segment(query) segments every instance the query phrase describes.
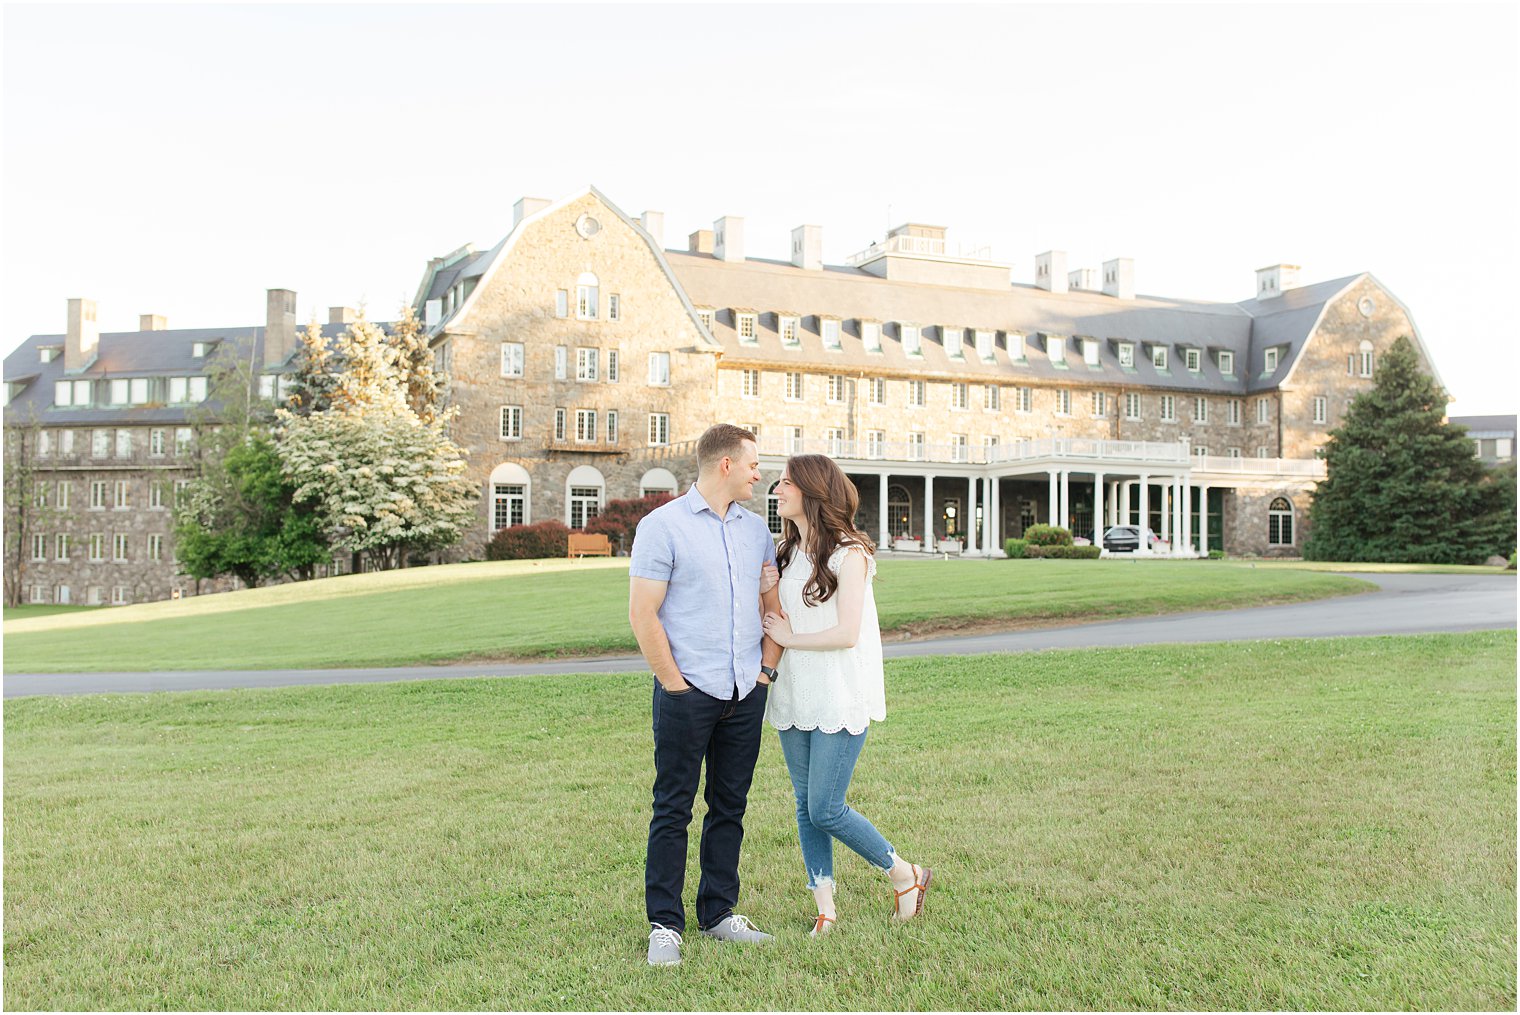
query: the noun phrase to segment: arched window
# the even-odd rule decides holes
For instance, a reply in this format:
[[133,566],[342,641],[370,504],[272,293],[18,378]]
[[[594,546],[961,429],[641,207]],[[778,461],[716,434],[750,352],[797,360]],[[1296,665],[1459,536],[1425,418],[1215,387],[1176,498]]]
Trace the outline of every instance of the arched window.
[[667,493],[673,496],[679,491],[678,479],[668,470],[663,468],[652,468],[644,473],[639,483],[640,498],[658,493]]
[[1358,358],[1359,364],[1359,373],[1361,377],[1368,378],[1373,377],[1374,367],[1374,346],[1369,340],[1363,340],[1359,346]]
[[902,485],[893,484],[888,487],[888,534],[894,538],[910,535],[911,530],[912,506],[910,494]]
[[501,529],[528,523],[530,519],[530,476],[523,467],[514,463],[502,463],[493,470],[488,480],[488,493],[491,510],[490,526],[493,533]]
[[605,481],[601,472],[593,466],[579,465],[571,471],[566,482],[566,524],[572,529],[581,529],[592,518],[598,515],[604,502],[605,490]]
[[771,533],[778,536],[783,533],[782,519],[779,514],[777,498],[775,491],[779,484],[779,480],[768,488],[766,503],[767,524]]
[[595,274],[587,272],[580,275],[577,280],[577,318],[585,320],[594,320],[598,318],[599,298],[599,280]]
[[1293,521],[1293,507],[1288,499],[1280,497],[1272,500],[1268,510],[1269,532],[1268,545],[1277,546],[1290,546],[1294,544]]

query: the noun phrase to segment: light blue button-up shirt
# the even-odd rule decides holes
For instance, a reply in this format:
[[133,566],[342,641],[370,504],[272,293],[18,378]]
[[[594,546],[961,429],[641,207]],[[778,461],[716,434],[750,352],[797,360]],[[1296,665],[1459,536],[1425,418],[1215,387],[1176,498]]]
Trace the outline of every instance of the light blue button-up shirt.
[[754,689],[761,663],[762,636],[759,589],[762,565],[775,560],[775,544],[763,518],[733,502],[721,520],[694,484],[686,494],[652,511],[639,522],[631,555],[630,576],[667,582],[666,596],[658,613],[680,672],[694,688],[727,701],[737,692],[741,700]]

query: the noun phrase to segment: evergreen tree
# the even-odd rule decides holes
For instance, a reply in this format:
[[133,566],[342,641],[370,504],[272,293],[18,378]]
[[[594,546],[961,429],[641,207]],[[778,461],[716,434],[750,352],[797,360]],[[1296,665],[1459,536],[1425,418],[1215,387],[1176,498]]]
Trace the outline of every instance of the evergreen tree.
[[284,407],[294,414],[304,416],[327,410],[331,404],[332,393],[337,384],[335,359],[317,322],[313,319],[300,335],[298,346],[293,362],[294,369],[288,380],[288,395]]
[[1305,558],[1322,560],[1478,564],[1493,554],[1508,554],[1514,545],[1514,508],[1505,513],[1505,491],[1477,458],[1464,428],[1444,422],[1446,394],[1422,368],[1411,342],[1401,336],[1378,363],[1373,388],[1352,400],[1341,425],[1332,431],[1322,451],[1328,475],[1316,488],[1310,511],[1311,526],[1305,546]]
[[434,354],[430,347],[424,324],[416,317],[412,307],[408,305],[403,308],[400,320],[393,327],[388,339],[395,351],[395,363],[411,410],[425,423],[431,422],[439,415],[445,395],[445,379],[435,368]]

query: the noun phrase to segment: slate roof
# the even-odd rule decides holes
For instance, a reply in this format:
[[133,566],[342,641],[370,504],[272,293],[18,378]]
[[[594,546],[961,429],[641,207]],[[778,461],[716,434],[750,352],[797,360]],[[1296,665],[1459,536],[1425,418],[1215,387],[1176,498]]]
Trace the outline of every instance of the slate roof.
[[1466,427],[1468,431],[1468,436],[1476,438],[1492,438],[1515,437],[1517,432],[1517,415],[1479,415],[1477,416],[1449,416],[1449,423]]

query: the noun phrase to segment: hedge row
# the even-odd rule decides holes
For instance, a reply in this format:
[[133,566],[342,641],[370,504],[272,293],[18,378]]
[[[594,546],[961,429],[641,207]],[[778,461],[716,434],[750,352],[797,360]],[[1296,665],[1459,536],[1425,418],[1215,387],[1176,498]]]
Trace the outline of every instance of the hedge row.
[[1095,546],[1058,545],[1050,546],[1032,546],[1027,547],[1026,556],[1033,558],[1077,559],[1098,559],[1101,555],[1101,547]]
[[1037,524],[1026,528],[1023,539],[1031,546],[1073,546],[1073,538],[1071,532],[1065,528],[1046,524]]

